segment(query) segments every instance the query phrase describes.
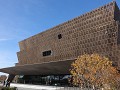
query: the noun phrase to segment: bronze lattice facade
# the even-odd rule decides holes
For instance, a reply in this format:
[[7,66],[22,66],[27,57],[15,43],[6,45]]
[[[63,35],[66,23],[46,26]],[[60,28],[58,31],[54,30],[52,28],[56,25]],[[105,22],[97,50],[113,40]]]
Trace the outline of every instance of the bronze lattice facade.
[[20,52],[17,53],[19,62],[17,65],[17,66],[22,65],[39,63],[55,61],[67,60],[71,59],[75,59],[80,55],[87,53],[89,54],[94,53],[98,53],[106,56],[113,60],[114,64],[120,67],[120,11],[117,5],[116,6],[116,2],[112,2],[108,4],[96,9],[92,11],[77,17],[73,19],[58,25],[50,29],[33,36],[24,40],[20,42],[19,43],[20,48]]

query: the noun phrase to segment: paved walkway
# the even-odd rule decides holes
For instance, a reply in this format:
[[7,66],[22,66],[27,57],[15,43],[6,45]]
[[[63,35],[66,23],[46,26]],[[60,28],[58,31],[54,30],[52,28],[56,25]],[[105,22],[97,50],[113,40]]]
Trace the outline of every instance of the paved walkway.
[[23,84],[17,84],[11,83],[11,85],[9,86],[13,87],[17,87],[18,89],[19,90],[64,90],[64,87],[61,87],[51,86],[37,85]]
[[[21,84],[11,83],[10,86],[13,87],[17,87],[17,90],[80,90],[80,88],[74,87],[65,87],[51,86],[39,85],[25,84]],[[1,87],[3,85],[1,84],[0,84]]]

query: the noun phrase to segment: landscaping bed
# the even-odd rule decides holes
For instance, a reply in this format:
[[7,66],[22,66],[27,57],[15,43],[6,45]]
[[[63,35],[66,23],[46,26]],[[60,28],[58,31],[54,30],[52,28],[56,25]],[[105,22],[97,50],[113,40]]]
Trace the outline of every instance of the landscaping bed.
[[0,90],[16,90],[16,87],[1,87],[0,85]]

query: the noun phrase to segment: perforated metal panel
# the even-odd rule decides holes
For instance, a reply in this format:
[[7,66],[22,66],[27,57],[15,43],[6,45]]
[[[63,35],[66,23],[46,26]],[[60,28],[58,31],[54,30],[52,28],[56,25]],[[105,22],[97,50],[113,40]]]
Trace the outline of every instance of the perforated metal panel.
[[[96,9],[92,11],[87,13],[68,21],[54,27],[50,29],[31,37],[20,42],[19,43],[20,48],[20,52],[17,53],[19,62],[17,65],[21,65],[39,63],[53,61],[57,61],[71,59],[71,58],[75,59],[76,58],[80,55],[87,53],[88,54],[94,53],[98,53],[104,55],[108,57],[112,60],[114,61],[115,65],[119,65],[119,60],[120,62],[119,55],[120,57],[119,48],[120,37],[119,34],[120,30],[119,21],[120,15],[119,8],[117,7],[115,2],[111,2],[111,3]],[[50,50],[52,51],[52,54],[48,56],[44,57],[42,54],[42,52]],[[62,38],[60,38],[59,40],[58,35],[62,34]]]

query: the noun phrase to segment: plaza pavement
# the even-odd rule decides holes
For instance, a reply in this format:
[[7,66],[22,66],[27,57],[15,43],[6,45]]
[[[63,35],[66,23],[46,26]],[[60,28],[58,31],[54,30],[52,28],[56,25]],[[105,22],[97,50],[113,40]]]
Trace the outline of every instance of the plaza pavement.
[[24,84],[19,84],[11,83],[11,85],[9,86],[13,87],[17,87],[18,89],[19,90],[64,90],[64,87],[48,86],[40,85]]
[[[74,87],[75,88],[71,87],[65,87],[51,86],[40,85],[26,84],[20,84],[16,83],[12,83],[11,82],[10,87],[17,87],[17,90],[80,90],[80,88]],[[1,87],[3,85],[1,84],[0,84]]]
[[[79,88],[77,87],[66,87],[52,86],[39,85],[25,84],[16,84],[12,83],[11,86],[12,87],[17,87],[17,90],[82,90],[84,90]],[[89,90],[88,89],[84,89],[85,90]]]

